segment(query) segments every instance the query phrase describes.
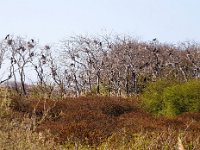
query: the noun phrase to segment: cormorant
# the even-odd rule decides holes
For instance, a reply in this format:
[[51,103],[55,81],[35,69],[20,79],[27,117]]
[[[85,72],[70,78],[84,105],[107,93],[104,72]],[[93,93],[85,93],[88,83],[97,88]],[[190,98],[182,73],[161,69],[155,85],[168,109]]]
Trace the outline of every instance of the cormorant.
[[6,41],[10,35],[9,33],[5,38]]

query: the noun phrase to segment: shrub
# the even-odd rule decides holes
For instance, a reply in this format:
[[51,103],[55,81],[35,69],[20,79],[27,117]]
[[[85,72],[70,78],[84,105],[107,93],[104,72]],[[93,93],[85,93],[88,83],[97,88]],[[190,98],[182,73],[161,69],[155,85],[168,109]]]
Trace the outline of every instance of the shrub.
[[164,106],[163,103],[164,99],[163,98],[163,93],[166,88],[169,87],[174,84],[173,82],[166,80],[157,80],[159,81],[149,83],[145,89],[142,95],[142,104],[145,109],[149,112],[158,115],[160,115],[162,111]]
[[142,97],[143,106],[150,112],[156,115],[160,115],[173,116],[180,114],[184,112],[199,112],[200,110],[200,80],[193,80],[183,83],[178,83],[174,82],[174,83],[170,81],[161,80],[154,83],[149,84],[149,85],[145,90]]
[[126,106],[121,105],[119,104],[111,103],[107,103],[106,105],[105,103],[105,107],[104,105],[102,109],[104,111],[102,112],[110,116],[116,116],[116,117],[121,115],[125,113],[131,112],[133,109],[132,107],[128,105]]
[[180,114],[184,112],[199,112],[200,110],[200,80],[192,80],[190,81],[182,84],[176,85],[174,85],[165,89],[163,93],[164,101],[164,105],[163,114],[165,114],[169,116],[174,116]]

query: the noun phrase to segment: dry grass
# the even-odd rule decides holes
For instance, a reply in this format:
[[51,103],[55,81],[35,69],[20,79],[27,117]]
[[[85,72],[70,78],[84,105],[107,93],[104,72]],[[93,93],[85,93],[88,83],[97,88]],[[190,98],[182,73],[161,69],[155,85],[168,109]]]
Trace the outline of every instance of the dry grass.
[[40,99],[40,100],[16,96],[12,97],[5,94],[7,96],[2,96],[0,115],[0,146],[4,149],[85,149],[150,149],[154,150],[159,149],[176,149],[181,146],[187,149],[200,149],[200,118],[198,113],[186,113],[175,118],[156,118],[142,110],[138,105],[136,100],[113,97],[102,97],[94,96],[90,97],[68,98],[62,101],[44,100]]

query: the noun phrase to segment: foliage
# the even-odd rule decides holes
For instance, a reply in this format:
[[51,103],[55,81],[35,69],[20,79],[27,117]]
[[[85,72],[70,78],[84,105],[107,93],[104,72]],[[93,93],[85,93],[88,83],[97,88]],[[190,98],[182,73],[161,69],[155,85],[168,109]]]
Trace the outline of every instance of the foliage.
[[[200,80],[188,80],[200,77],[200,52],[200,46],[195,43],[184,43],[178,46],[163,44],[156,40],[149,42],[144,42],[125,37],[96,37],[76,36],[62,41],[58,47],[48,46],[50,45],[41,46],[38,42],[33,39],[28,39],[8,35],[0,43],[0,70],[2,74],[0,82],[1,86],[0,93],[0,149],[94,149],[176,149],[177,139],[182,140],[183,146],[187,149],[200,149],[200,114]],[[33,76],[37,77],[36,85],[27,85],[24,81],[31,80]],[[142,92],[142,105],[149,112],[144,111],[138,103],[139,94]],[[174,118],[162,117],[156,117],[147,112],[158,115],[173,116],[180,115]],[[121,96],[125,94],[130,98],[107,97],[113,95]],[[89,94],[85,97],[77,97],[84,93]],[[73,95],[77,98],[68,97]],[[4,69],[8,72],[3,73]]]
[[200,80],[192,80],[188,82],[182,84],[174,85],[165,89],[163,93],[164,100],[164,104],[165,106],[162,113],[170,116],[172,116],[183,113],[184,112],[199,112],[200,110]]
[[149,112],[154,114],[159,115],[161,114],[164,107],[164,100],[163,93],[166,88],[169,87],[174,84],[174,83],[168,80],[160,80],[162,79],[158,80],[159,81],[149,83],[145,89],[142,95],[142,104]]
[[174,150],[178,149],[178,144],[177,146],[178,140],[176,139],[180,138],[182,143],[184,143],[183,146],[186,149],[198,149],[199,147],[199,139],[197,135],[193,135],[197,137],[197,141],[191,142],[193,137],[188,136],[188,132],[183,131],[179,133],[176,132],[176,130],[170,129],[157,132],[145,132],[135,133],[131,133],[123,128],[119,131],[110,137],[109,138],[108,140],[101,144],[98,148],[101,149],[121,149],[144,150],[148,149],[161,150],[159,149],[168,150]]
[[199,112],[200,110],[200,80],[191,80],[187,82],[183,83],[177,83],[170,81],[163,80],[159,80],[159,81],[152,83],[150,83],[148,87],[145,90],[142,97],[143,106],[150,112],[156,115],[160,115],[173,116],[180,114],[184,112]]
[[43,150],[52,149],[56,149],[61,150],[62,148],[54,142],[52,137],[50,134],[42,132],[38,133],[32,131],[26,128],[26,124],[22,122],[20,122],[16,120],[15,119],[11,121],[4,119],[1,118],[0,121],[1,121],[0,130],[0,145],[1,149],[8,149],[25,150],[27,149],[32,150],[36,149]]
[[67,98],[63,100],[37,99],[33,99],[29,97],[17,96],[9,96],[7,92],[1,94],[1,98],[9,99],[9,103],[5,100],[1,101],[0,118],[0,145],[2,149],[52,149],[117,149],[176,149],[177,145],[177,138],[180,137],[186,149],[199,149],[200,145],[199,141],[200,121],[199,113],[186,113],[175,118],[156,118],[142,110],[139,106],[135,99],[127,99],[116,97],[109,97],[93,96],[73,98]]

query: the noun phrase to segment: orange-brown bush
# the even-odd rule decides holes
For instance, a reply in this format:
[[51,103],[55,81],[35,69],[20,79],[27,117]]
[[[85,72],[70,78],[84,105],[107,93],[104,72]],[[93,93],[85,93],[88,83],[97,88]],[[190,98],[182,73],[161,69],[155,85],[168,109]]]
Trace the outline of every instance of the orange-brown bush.
[[137,104],[136,100],[126,99],[114,97],[104,97],[93,96],[89,97],[69,98],[61,101],[45,100],[35,100],[27,99],[21,100],[14,98],[11,106],[13,110],[20,114],[29,114],[30,117],[36,115],[37,125],[36,131],[40,131],[49,130],[56,137],[55,140],[60,143],[64,143],[69,140],[72,141],[77,141],[86,144],[92,145],[96,145],[100,144],[105,141],[111,136],[115,133],[119,132],[123,128],[124,128],[131,133],[150,132],[159,132],[166,131],[170,128],[175,129],[175,131],[184,131],[186,130],[190,132],[190,136],[188,138],[198,135],[200,132],[200,125],[199,118],[198,114],[194,113],[189,113],[181,115],[176,118],[171,119],[162,117],[156,118],[149,114],[143,111]]

